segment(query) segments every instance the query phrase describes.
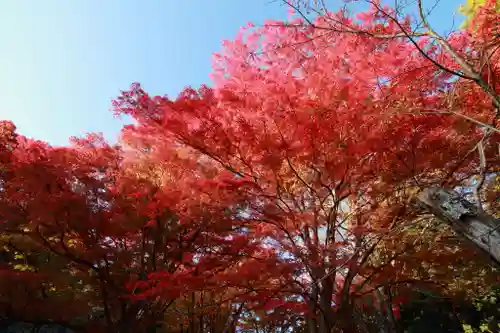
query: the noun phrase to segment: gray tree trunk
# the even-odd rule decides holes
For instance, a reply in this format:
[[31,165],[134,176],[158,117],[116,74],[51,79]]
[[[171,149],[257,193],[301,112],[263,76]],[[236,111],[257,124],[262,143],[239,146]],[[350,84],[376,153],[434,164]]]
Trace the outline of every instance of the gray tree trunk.
[[466,200],[455,191],[433,186],[422,191],[418,197],[419,205],[423,206],[434,215],[451,226],[454,231],[461,236],[472,243],[490,256],[500,266],[500,220],[479,211],[476,205]]

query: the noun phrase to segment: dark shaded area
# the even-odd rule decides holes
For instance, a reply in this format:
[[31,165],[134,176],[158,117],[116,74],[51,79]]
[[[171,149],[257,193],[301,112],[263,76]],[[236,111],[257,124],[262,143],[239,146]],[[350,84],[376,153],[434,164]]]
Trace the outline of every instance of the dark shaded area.
[[481,327],[487,327],[492,332],[499,332],[498,324],[500,321],[500,288],[498,287],[491,292],[477,299],[472,300],[462,299],[460,300],[447,298],[437,294],[428,292],[417,292],[411,301],[403,305],[401,311],[401,318],[400,325],[405,333],[446,333],[464,332],[463,324],[471,326],[473,332],[482,332]]

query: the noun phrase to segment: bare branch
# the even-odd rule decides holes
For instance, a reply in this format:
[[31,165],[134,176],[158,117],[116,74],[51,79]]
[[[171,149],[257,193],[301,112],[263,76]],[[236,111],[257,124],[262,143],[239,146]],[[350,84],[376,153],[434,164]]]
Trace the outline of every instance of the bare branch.
[[474,70],[472,66],[466,62],[464,58],[459,55],[444,38],[437,33],[430,25],[424,12],[423,5],[423,0],[418,0],[419,15],[424,25],[427,30],[429,35],[435,38],[446,51],[462,68],[468,77],[473,80],[477,80],[479,77],[478,73]]
[[439,114],[444,115],[455,115],[463,118],[475,123],[479,125],[495,132],[500,133],[500,129],[495,128],[491,125],[485,123],[454,110],[445,111],[441,110],[428,110],[430,111],[414,112],[408,112],[409,114],[422,115],[432,114],[439,115]]
[[438,34],[430,25],[423,11],[423,5],[422,0],[418,0],[419,13],[422,20],[427,30],[429,35],[435,38],[447,53],[460,65],[462,69],[465,73],[468,78],[476,82],[489,96],[492,100],[493,104],[497,110],[500,109],[500,97],[490,85],[482,79],[480,74],[461,56],[455,51],[448,41]]
[[[467,79],[474,79],[476,78],[470,77],[466,74],[461,73],[448,68],[438,62],[434,59],[421,48],[412,36],[408,33],[397,19],[383,10],[381,7],[372,1],[369,0],[370,3],[374,5],[377,9],[389,19],[396,24],[403,33],[421,54],[423,56],[438,68],[444,71],[453,75]],[[442,38],[438,35],[435,36],[429,33],[425,33],[425,35],[430,35],[435,38],[437,37]]]
[[476,201],[477,206],[480,213],[484,212],[484,210],[482,206],[482,201],[480,193],[481,189],[484,184],[485,180],[486,162],[483,140],[484,142],[484,137],[483,135],[483,139],[481,139],[477,145],[478,155],[479,155],[480,167],[480,172],[478,181],[476,185],[474,186],[473,191]]

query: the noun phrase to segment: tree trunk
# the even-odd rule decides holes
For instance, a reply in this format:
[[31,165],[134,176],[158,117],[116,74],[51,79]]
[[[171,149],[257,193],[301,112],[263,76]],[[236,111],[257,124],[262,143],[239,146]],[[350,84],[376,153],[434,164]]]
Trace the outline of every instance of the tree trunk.
[[319,307],[320,308],[319,315],[320,322],[319,323],[319,333],[329,333],[333,327],[334,313],[332,307],[332,295],[334,291],[333,280],[330,276],[330,278],[324,279],[321,284]]
[[478,248],[489,255],[499,266],[500,264],[500,221],[492,216],[479,211],[475,205],[461,197],[460,194],[452,190],[445,189],[438,187],[432,187],[422,191],[418,197],[419,204],[423,205],[427,209],[437,217],[450,225],[457,234],[471,242]]
[[317,329],[318,330],[316,317],[317,313],[317,289],[316,285],[313,285],[312,290],[307,301],[308,308],[309,312],[307,319],[308,333],[317,333]]

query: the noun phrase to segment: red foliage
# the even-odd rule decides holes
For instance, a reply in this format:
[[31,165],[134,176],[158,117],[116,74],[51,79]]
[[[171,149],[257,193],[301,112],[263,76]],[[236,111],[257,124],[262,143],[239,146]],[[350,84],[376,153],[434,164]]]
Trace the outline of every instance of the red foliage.
[[[115,111],[133,116],[137,124],[126,128],[123,134],[126,141],[149,149],[148,156],[155,163],[170,163],[172,147],[181,147],[199,167],[203,166],[205,179],[190,184],[191,204],[198,200],[213,213],[224,207],[240,217],[235,222],[247,230],[244,235],[232,238],[228,250],[232,259],[244,248],[247,259],[239,261],[237,269],[229,269],[217,275],[216,281],[252,291],[245,299],[254,301],[260,297],[265,311],[285,304],[285,295],[326,300],[313,304],[313,313],[329,312],[333,300],[336,307],[342,307],[350,296],[360,294],[383,281],[393,283],[406,278],[401,261],[374,264],[370,258],[372,239],[398,237],[395,226],[411,218],[413,212],[405,191],[447,181],[451,184],[459,184],[456,175],[467,176],[477,172],[477,163],[468,153],[483,134],[476,125],[461,118],[438,114],[450,108],[450,89],[456,85],[461,95],[457,99],[461,113],[485,122],[491,121],[495,113],[482,90],[467,82],[452,82],[453,76],[433,65],[404,38],[376,39],[364,34],[328,33],[303,24],[301,19],[288,23],[299,27],[290,30],[281,22],[269,22],[265,28],[244,27],[234,41],[224,41],[222,52],[215,55],[213,78],[216,87],[185,90],[174,100],[161,96],[150,97],[137,83],[115,101]],[[374,6],[370,11],[357,15],[357,19],[340,17],[347,26],[374,33],[398,34],[401,27],[393,21],[384,19]],[[442,65],[452,69],[461,68],[450,55],[430,43],[429,38],[421,38],[417,43]],[[452,35],[446,40],[461,55],[471,47],[471,35],[465,32]],[[493,134],[485,149],[491,168],[498,166],[497,151],[498,134]],[[276,252],[256,262],[247,258],[270,246]],[[326,25],[326,17],[317,17],[316,26]],[[412,26],[408,17],[402,24],[408,29]],[[341,275],[344,282],[336,285],[334,280]],[[172,281],[164,275],[159,280]]]
[[[245,27],[233,41],[225,41],[223,51],[214,57],[214,88],[186,89],[175,99],[149,95],[136,83],[113,103],[117,113],[131,115],[137,123],[123,128],[123,146],[111,146],[98,134],[75,140],[72,147],[54,147],[16,135],[13,123],[0,122],[0,208],[3,232],[11,237],[7,243],[25,254],[50,254],[63,261],[44,265],[34,263],[35,272],[13,273],[12,267],[2,272],[2,278],[16,276],[33,293],[48,284],[46,277],[60,277],[56,289],[75,289],[83,297],[58,321],[102,307],[107,325],[96,319],[96,326],[114,332],[137,331],[160,319],[170,304],[188,294],[205,291],[224,293],[231,289],[232,303],[244,304],[246,310],[264,313],[268,320],[302,313],[325,326],[332,326],[331,318],[343,316],[359,304],[367,307],[381,285],[398,285],[414,277],[411,267],[421,263],[414,250],[415,238],[401,239],[405,234],[398,228],[417,214],[409,201],[418,188],[444,182],[455,185],[464,177],[477,173],[478,163],[469,153],[483,134],[476,125],[461,118],[434,113],[450,108],[450,88],[458,95],[454,104],[465,115],[490,122],[495,114],[483,91],[469,82],[452,82],[452,76],[432,65],[409,41],[400,38],[374,39],[365,34],[325,33],[296,19],[290,23],[300,25],[293,30],[276,21],[263,28]],[[373,9],[352,19],[339,16],[343,24],[373,33],[396,34],[401,27],[393,21],[383,21],[379,10]],[[417,42],[444,66],[455,69],[459,66],[448,54],[434,47],[427,37]],[[460,33],[450,36],[447,42],[461,54],[472,48],[471,33]],[[493,133],[485,145],[490,169],[498,168],[497,147],[500,137]],[[497,16],[486,9],[477,33],[485,37]],[[405,301],[403,290],[393,301],[393,314],[399,318],[399,304]],[[31,317],[40,309],[35,303],[25,315]],[[316,25],[325,23],[325,17],[317,17]],[[400,23],[410,29],[409,18]]]

